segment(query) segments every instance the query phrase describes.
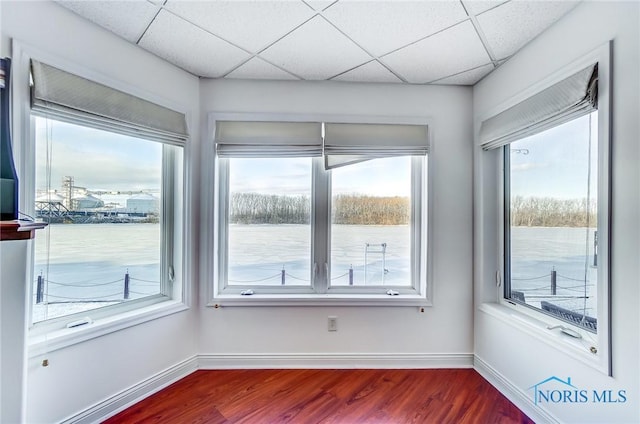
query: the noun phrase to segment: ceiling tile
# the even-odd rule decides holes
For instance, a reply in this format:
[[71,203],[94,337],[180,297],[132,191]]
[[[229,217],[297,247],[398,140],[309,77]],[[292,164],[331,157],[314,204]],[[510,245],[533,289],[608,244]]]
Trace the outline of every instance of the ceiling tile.
[[339,0],[303,0],[303,1],[315,10],[320,11],[321,11],[327,8],[331,5],[337,2]]
[[485,76],[491,72],[494,68],[494,64],[487,64],[474,69],[473,69],[435,81],[434,84],[445,85],[473,85]]
[[347,1],[339,1],[322,14],[361,46],[371,53],[378,56],[382,55],[458,23],[467,18],[466,12],[459,1]]
[[262,1],[258,0],[244,1],[190,1],[168,0],[165,8],[208,31],[238,46],[255,53],[274,42],[314,15],[314,11],[300,1]]
[[277,43],[264,51],[260,56],[305,79],[320,80],[329,78],[370,60],[372,58],[359,48],[322,18],[318,16],[293,32]]
[[285,80],[296,80],[296,77],[257,57],[255,57],[250,60],[224,77],[226,78],[249,79],[262,79]]
[[383,66],[378,61],[374,60],[336,77],[331,80],[360,82],[364,81],[368,82],[395,83],[403,82],[400,79]]
[[462,0],[463,3],[468,13],[472,15],[477,15],[504,3],[509,0]]
[[428,38],[394,52],[382,58],[383,62],[410,82],[415,83],[426,83],[492,62],[469,20],[462,23]]
[[158,11],[158,7],[146,1],[140,0],[136,1],[58,1],[59,4],[85,18],[109,30],[131,42],[136,43]]
[[513,0],[477,16],[478,22],[492,50],[496,55],[500,59],[510,56],[542,32],[579,3],[575,1],[521,1]]
[[249,58],[249,54],[177,17],[166,11],[162,10],[146,32],[139,44],[143,48],[196,75],[213,78],[220,77],[243,61]]

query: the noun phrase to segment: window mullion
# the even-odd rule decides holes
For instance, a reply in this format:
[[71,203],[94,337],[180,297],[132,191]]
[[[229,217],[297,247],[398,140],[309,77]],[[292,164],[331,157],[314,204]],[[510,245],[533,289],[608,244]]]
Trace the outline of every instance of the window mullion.
[[322,158],[313,158],[312,189],[312,243],[312,278],[313,290],[319,293],[326,293],[329,287],[329,256],[330,236],[329,231],[330,209],[330,173],[324,170],[323,162]]
[[174,177],[175,165],[174,167],[175,155],[170,145],[162,145],[162,161],[161,202],[160,220],[161,224],[161,257],[160,292],[165,295],[171,295],[172,291],[173,275],[173,262],[174,254],[173,250],[174,232],[174,202],[175,184]]

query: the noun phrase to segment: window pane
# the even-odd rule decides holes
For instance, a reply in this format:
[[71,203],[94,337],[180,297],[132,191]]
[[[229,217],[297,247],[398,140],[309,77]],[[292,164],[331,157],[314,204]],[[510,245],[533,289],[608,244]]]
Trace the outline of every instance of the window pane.
[[33,292],[33,318],[34,322],[107,306],[160,293],[160,262],[161,248],[160,207],[162,164],[162,144],[46,119],[36,118],[36,217],[50,224],[35,240],[35,252]]
[[510,157],[510,229],[510,275],[511,291],[506,296],[592,331],[596,330],[597,300],[597,112],[552,129],[516,142],[507,147]]
[[372,160],[339,168],[332,170],[331,251],[331,285],[338,286],[382,286],[411,286],[411,228],[410,224],[411,210],[411,157],[397,157]]
[[311,282],[311,163],[311,158],[231,158],[229,162],[229,197],[230,201],[228,235],[228,285],[261,285],[310,286]]

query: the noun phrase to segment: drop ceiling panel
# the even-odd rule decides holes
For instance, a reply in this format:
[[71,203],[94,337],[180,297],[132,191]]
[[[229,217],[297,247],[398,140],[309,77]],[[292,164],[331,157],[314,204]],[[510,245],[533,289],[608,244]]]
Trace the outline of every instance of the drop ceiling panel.
[[135,44],[158,12],[159,7],[152,4],[146,1],[139,0],[137,1],[112,1],[108,2],[100,1],[59,1],[58,3],[68,9],[93,22],[115,33],[130,42]]
[[326,17],[346,34],[361,46],[374,55],[379,56],[401,47],[458,23],[467,18],[466,12],[459,1],[405,1],[401,2],[365,1],[340,1],[323,12]]
[[294,80],[298,78],[257,57],[253,58],[230,73],[226,75],[227,78],[248,79],[262,79],[285,80]]
[[471,70],[467,71],[448,77],[436,81],[437,84],[458,85],[473,85],[485,76],[491,72],[494,68],[494,64],[487,64]]
[[517,1],[513,0],[479,15],[477,20],[492,50],[500,59],[510,56],[555,22],[575,6],[579,2],[571,1]]
[[386,83],[398,83],[402,81],[377,61],[374,60],[336,77],[332,80],[345,81],[350,81],[355,82],[362,81]]
[[465,7],[470,14],[475,15],[482,13],[499,5],[504,3],[509,0],[462,0]]
[[255,53],[271,44],[313,16],[315,12],[301,1],[261,1],[257,0],[245,1],[191,1],[169,0],[165,5],[166,9],[212,33],[240,47]]
[[493,55],[493,65],[498,66],[576,5],[578,1],[495,0],[186,0],[55,0],[62,6],[197,76],[213,78],[290,79],[324,80],[452,84],[473,84],[492,68],[487,50]]
[[491,61],[473,26],[468,20],[464,22],[421,41],[394,52],[382,58],[382,61],[396,71],[410,83],[426,83],[456,74],[491,62]]
[[339,0],[303,0],[306,4],[315,10],[320,11],[321,11],[327,8],[331,5],[337,2]]
[[143,48],[196,75],[214,78],[220,77],[250,57],[247,53],[170,13],[162,10],[144,35],[139,44]]
[[260,56],[305,79],[316,80],[324,80],[369,61],[371,57],[363,51],[321,17],[317,16],[303,26],[291,33],[274,45],[265,50]]

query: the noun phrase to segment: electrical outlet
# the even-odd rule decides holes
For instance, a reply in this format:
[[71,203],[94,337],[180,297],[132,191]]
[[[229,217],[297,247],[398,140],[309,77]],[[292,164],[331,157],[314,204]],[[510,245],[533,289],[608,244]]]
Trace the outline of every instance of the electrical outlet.
[[332,332],[333,331],[334,332],[338,330],[337,325],[337,316],[329,316],[328,319],[328,331]]

